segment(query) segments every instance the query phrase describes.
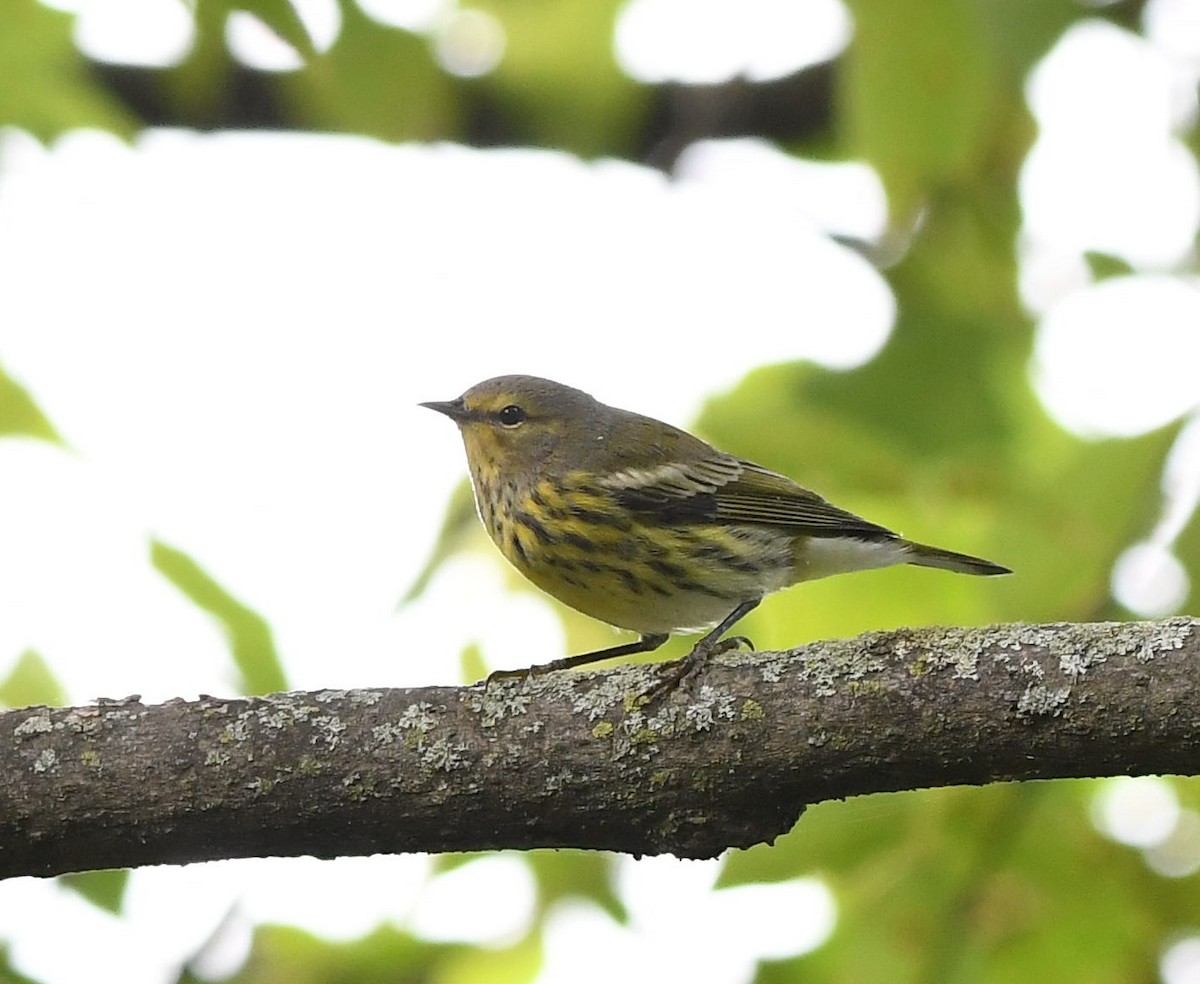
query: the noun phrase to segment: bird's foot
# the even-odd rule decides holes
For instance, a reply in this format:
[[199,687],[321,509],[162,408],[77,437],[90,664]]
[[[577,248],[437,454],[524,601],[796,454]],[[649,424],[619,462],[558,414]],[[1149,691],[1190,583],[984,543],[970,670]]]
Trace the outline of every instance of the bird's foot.
[[542,665],[534,665],[529,667],[508,669],[497,669],[488,674],[484,681],[484,690],[504,681],[516,681],[524,685],[528,685],[534,677],[549,671],[549,667]]
[[738,635],[721,640],[709,655],[719,655],[740,648],[744,648],[748,650],[754,650],[754,645],[752,641],[749,637],[742,635]]
[[658,674],[659,678],[651,688],[643,694],[646,704],[650,704],[679,688],[688,684],[705,666],[709,658],[743,647],[753,649],[753,643],[748,637],[740,635],[721,639],[702,639],[682,658],[659,665]]

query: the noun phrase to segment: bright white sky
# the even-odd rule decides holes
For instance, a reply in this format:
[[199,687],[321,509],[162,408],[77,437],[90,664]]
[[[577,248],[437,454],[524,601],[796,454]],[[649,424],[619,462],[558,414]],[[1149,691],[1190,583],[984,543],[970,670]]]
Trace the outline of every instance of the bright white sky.
[[[708,142],[689,149],[673,179],[624,162],[583,163],[563,153],[385,145],[347,137],[149,132],[130,148],[100,133],[69,134],[47,150],[17,132],[0,142],[0,363],[29,388],[71,445],[68,451],[21,440],[1,441],[0,679],[25,648],[41,651],[78,701],[138,692],[148,700],[230,690],[229,656],[218,630],[149,567],[149,535],[191,552],[227,589],[268,618],[295,687],[410,685],[456,681],[461,648],[479,641],[490,665],[524,665],[565,645],[556,619],[535,598],[507,593],[494,566],[464,560],[448,566],[419,605],[393,610],[431,547],[447,493],[465,469],[453,427],[414,404],[454,396],[479,379],[510,370],[550,375],[620,404],[686,425],[704,399],[760,364],[802,358],[848,367],[869,359],[885,340],[895,309],[885,281],[860,257],[829,242],[828,231],[870,238],[881,230],[887,203],[869,168],[799,161],[757,141]],[[1197,165],[1174,135],[1194,118],[1200,27],[1189,0],[1151,0],[1144,39],[1096,22],[1075,28],[1033,74],[1027,91],[1042,134],[1024,169],[1023,292],[1043,323],[1033,377],[1049,408],[1083,433],[1136,433],[1174,418],[1198,401],[1193,367],[1200,363],[1200,286],[1169,271],[1188,261],[1200,217]],[[0,931],[19,970],[46,982],[71,981],[118,958],[129,982],[167,980],[232,908],[236,914],[201,968],[216,976],[238,966],[252,924],[273,919],[349,939],[392,917],[433,938],[510,939],[528,921],[533,892],[522,864],[487,858],[427,885],[424,858],[372,858],[330,864],[307,861],[240,862],[135,872],[126,914],[113,920],[47,881],[0,882]],[[744,3],[631,0],[616,35],[620,62],[638,77],[714,81],[739,73],[768,78],[837,52],[852,28],[838,3],[752,5],[779,30],[750,32]],[[717,867],[668,861],[617,862],[635,933],[586,907],[565,909],[551,920],[543,982],[599,980],[645,962],[678,932],[664,911],[722,920],[733,895],[707,891]],[[820,943],[836,916],[819,881],[739,891],[736,905],[760,931],[722,968],[698,967],[704,980],[745,980],[757,955],[787,956]],[[95,55],[163,64],[187,50],[190,26],[159,4],[86,4],[77,40]],[[372,0],[370,11],[427,31],[445,63],[470,75],[503,57],[503,35],[448,3]],[[1182,585],[1167,549],[1178,515],[1130,561],[1123,597],[1162,609]],[[1195,427],[1166,482],[1179,515],[1200,486],[1200,428]],[[1091,287],[1079,254],[1087,248],[1118,254],[1151,274]],[[286,69],[286,51],[254,25],[230,28],[230,41],[248,62]],[[331,44],[339,27],[328,0],[304,4],[319,44]],[[578,933],[612,940],[581,960]],[[796,937],[794,912],[807,912],[811,935]]]

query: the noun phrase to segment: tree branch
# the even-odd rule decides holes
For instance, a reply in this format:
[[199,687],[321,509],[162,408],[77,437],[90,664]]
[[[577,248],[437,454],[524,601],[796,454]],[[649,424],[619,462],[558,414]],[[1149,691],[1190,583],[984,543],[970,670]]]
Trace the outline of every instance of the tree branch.
[[698,857],[770,840],[789,829],[809,802],[880,791],[1037,778],[1200,772],[1200,619],[1178,618],[1157,622],[907,629],[803,646],[790,652],[737,654],[713,661],[699,678],[647,708],[636,697],[655,680],[653,664],[464,687],[295,693],[249,699],[181,701],[146,707],[133,699],[72,708],[26,708],[0,713],[0,877],[263,855],[336,855],[565,846]]

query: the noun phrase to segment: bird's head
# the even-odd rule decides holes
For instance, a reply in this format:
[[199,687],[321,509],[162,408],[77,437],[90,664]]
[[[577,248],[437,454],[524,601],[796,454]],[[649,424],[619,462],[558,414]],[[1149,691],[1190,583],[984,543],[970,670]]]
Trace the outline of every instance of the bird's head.
[[581,435],[590,430],[602,405],[584,392],[539,377],[511,375],[492,378],[473,386],[457,399],[444,402],[428,402],[420,404],[450,417],[459,426],[472,472],[497,470],[502,473],[522,475],[541,470],[567,434]]

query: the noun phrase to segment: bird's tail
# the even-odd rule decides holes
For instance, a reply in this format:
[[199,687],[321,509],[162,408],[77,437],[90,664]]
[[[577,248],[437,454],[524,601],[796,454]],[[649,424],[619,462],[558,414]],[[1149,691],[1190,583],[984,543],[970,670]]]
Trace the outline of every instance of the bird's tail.
[[943,569],[966,574],[988,576],[1012,573],[1008,568],[981,558],[909,541],[907,545],[909,550],[908,564]]

